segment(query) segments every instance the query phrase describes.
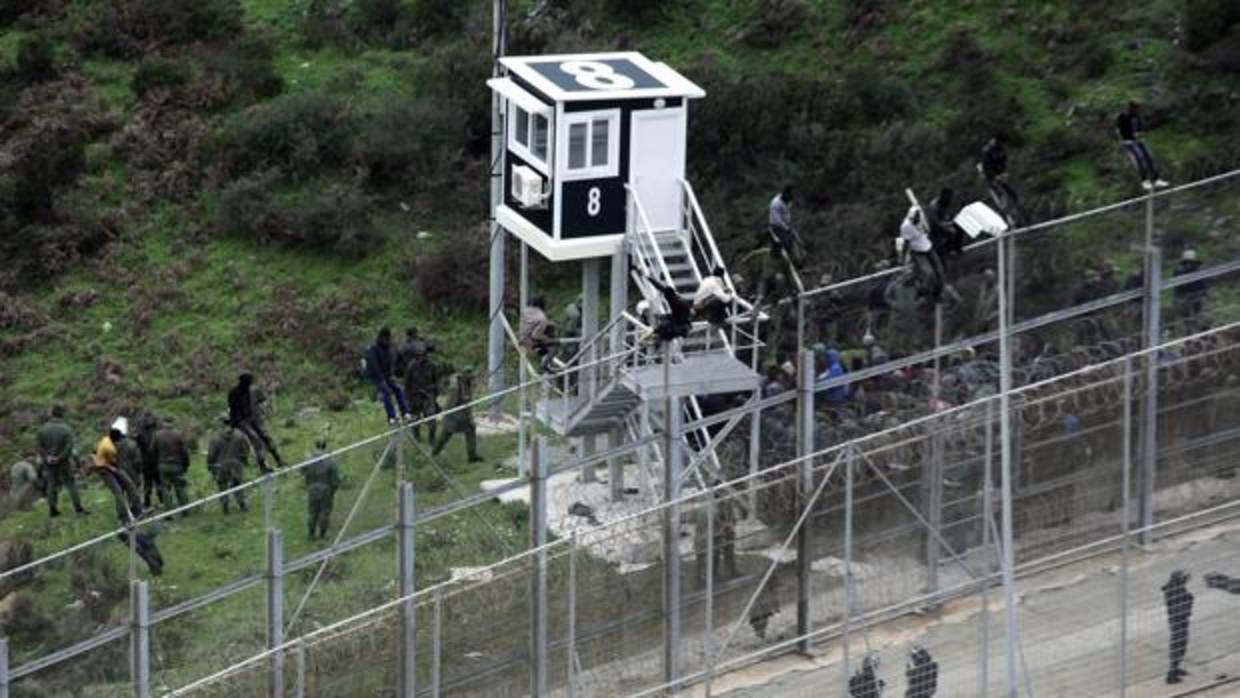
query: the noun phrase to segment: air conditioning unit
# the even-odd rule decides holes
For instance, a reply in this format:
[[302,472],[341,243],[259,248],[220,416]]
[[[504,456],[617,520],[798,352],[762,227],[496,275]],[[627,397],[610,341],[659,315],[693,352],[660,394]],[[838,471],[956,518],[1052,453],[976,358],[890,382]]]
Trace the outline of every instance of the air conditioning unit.
[[512,197],[519,202],[523,208],[533,208],[543,206],[546,198],[544,191],[544,178],[538,173],[525,165],[519,165],[514,167],[512,171],[511,192]]

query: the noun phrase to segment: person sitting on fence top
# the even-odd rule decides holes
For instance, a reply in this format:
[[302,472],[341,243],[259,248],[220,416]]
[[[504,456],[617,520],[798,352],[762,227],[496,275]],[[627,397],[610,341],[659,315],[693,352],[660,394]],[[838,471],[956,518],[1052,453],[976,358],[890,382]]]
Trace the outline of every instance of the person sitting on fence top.
[[1124,149],[1136,166],[1144,189],[1150,190],[1156,187],[1166,187],[1169,183],[1160,177],[1156,164],[1148,148],[1141,139],[1143,124],[1140,113],[1140,104],[1134,100],[1129,102],[1126,110],[1120,113],[1116,120],[1116,129]]
[[977,166],[988,186],[993,188],[1007,177],[1007,161],[1008,157],[1005,137],[1000,133],[995,133],[982,149]]
[[[365,359],[365,376],[375,387],[386,414],[389,425],[395,425],[401,415],[408,421],[413,420],[403,389],[396,381],[394,375],[395,353],[392,346],[391,329],[385,326],[380,329],[373,344],[367,349]],[[396,405],[392,404],[395,395]],[[398,406],[400,411],[395,411]]]
[[949,187],[943,187],[938,195],[930,203],[926,211],[926,215],[929,228],[929,234],[934,250],[940,250],[944,254],[960,254],[968,237],[955,225],[952,209],[953,205],[954,191]]
[[680,295],[674,287],[663,283],[656,278],[647,275],[648,281],[661,293],[668,307],[668,312],[658,317],[656,324],[650,336],[656,336],[660,342],[666,342],[676,338],[685,338],[691,329],[693,309],[693,303]]
[[936,305],[940,302],[944,284],[944,274],[941,260],[933,249],[933,245],[928,234],[928,226],[920,207],[912,206],[902,223],[900,229],[900,237],[911,252],[914,265],[926,285],[925,292]]
[[711,271],[710,275],[702,279],[693,299],[693,309],[696,315],[707,320],[713,325],[720,327],[725,327],[729,308],[735,301],[735,297],[728,288],[724,278],[725,270],[720,266],[716,266]]
[[800,237],[792,227],[790,207],[795,198],[795,191],[793,185],[789,184],[784,186],[781,190],[771,201],[768,208],[768,231],[773,250],[781,250],[787,253],[790,260],[799,265],[800,261]]

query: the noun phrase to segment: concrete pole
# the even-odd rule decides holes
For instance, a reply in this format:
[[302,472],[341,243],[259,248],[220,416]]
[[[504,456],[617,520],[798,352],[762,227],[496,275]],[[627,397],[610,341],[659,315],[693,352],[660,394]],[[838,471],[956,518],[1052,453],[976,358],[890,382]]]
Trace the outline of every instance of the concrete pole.
[[707,509],[706,532],[705,569],[704,630],[703,635],[704,647],[703,652],[707,662],[704,686],[705,698],[711,698],[712,692],[711,684],[714,666],[713,635],[713,611],[714,573],[715,527],[717,512],[716,493],[713,487],[707,494],[705,505]]
[[[624,476],[624,462],[620,456],[612,456],[608,460],[610,498],[613,503],[622,501],[624,496],[625,481]],[[623,426],[618,426],[609,431],[609,447],[613,449],[620,447],[623,443],[625,431]]]
[[[505,284],[505,231],[500,227],[496,218],[496,211],[503,199],[503,170],[506,148],[501,100],[498,93],[492,92],[491,121],[490,209],[488,213],[490,241],[490,263],[488,360],[489,392],[494,393],[500,392],[505,386],[503,358],[505,338],[501,318]],[[493,5],[492,77],[500,77],[500,58],[506,53],[506,0],[494,0]],[[502,404],[498,400],[490,407],[491,417],[497,420],[502,412]]]
[[[523,387],[518,393],[518,451],[517,456],[518,478],[524,478],[527,473],[527,456],[528,440],[526,419],[527,413],[527,390]],[[523,240],[520,244],[519,288],[519,306],[522,313],[529,303],[528,252],[528,247]],[[527,361],[519,361],[518,366],[519,380],[522,387],[529,379]]]
[[[939,571],[941,547],[939,543],[942,525],[943,471],[943,445],[941,437],[932,431],[929,435],[930,457],[926,461],[922,471],[923,476],[924,512],[931,529],[926,535],[926,594],[935,594],[939,589]],[[942,345],[943,325],[943,307],[941,303],[936,303],[934,317],[934,342],[936,349]],[[936,355],[933,364],[932,398],[936,401],[941,398],[941,359]],[[931,608],[937,606],[937,602],[932,599],[930,603]]]
[[9,698],[10,694],[9,663],[8,637],[0,636],[0,698]]
[[[814,356],[812,351],[802,348],[799,361],[797,415],[798,496],[799,508],[810,507],[813,488],[812,462],[809,456],[814,450]],[[798,651],[808,654],[810,649],[811,613],[810,605],[811,587],[811,539],[812,519],[808,518],[797,534],[797,601],[796,608],[797,634],[800,639],[797,645]]]
[[[582,329],[583,343],[593,338],[599,331],[599,304],[600,262],[598,258],[582,260]],[[596,380],[597,372],[595,368],[587,368],[579,373],[579,399],[586,400],[592,399],[597,389]],[[582,455],[588,457],[596,452],[596,435],[587,435],[582,437]],[[585,482],[596,482],[595,464],[582,465],[581,480]],[[586,363],[593,362],[598,356],[597,345],[593,345],[582,358]]]
[[845,507],[844,554],[845,594],[842,649],[845,690],[851,675],[850,658],[850,626],[854,603],[854,587],[852,570],[853,550],[853,488],[854,460],[850,452],[845,458]]
[[147,582],[143,581],[135,581],[130,584],[130,644],[131,678],[135,698],[151,698],[150,681],[149,631],[150,623],[149,592]]
[[437,586],[435,590],[435,601],[433,611],[432,640],[431,692],[432,698],[440,698],[442,689],[442,586]]
[[989,689],[990,652],[991,642],[991,626],[989,602],[990,577],[995,567],[992,546],[993,542],[991,534],[993,522],[993,434],[994,402],[989,400],[986,403],[986,418],[984,432],[984,467],[982,507],[982,544],[985,580],[981,588],[981,611],[980,615],[981,633],[980,670],[979,690],[977,695],[985,696]]
[[[644,446],[638,449],[639,483],[643,502],[647,505],[653,505],[655,501],[654,486],[651,480],[649,446]],[[644,439],[652,434],[650,411],[650,401],[642,399],[639,409],[639,436]]]
[[[761,409],[755,409],[752,413],[750,420],[750,427],[748,461],[748,469],[750,478],[748,482],[749,510],[753,516],[757,517],[757,497],[756,476],[760,466]],[[759,357],[760,351],[758,346],[760,313],[758,309],[760,303],[756,300],[754,304],[752,335],[754,345],[751,352],[751,368],[755,373],[759,373],[760,362]],[[753,393],[756,401],[761,399],[761,387]]]
[[1006,653],[1004,698],[1017,698],[1018,676],[1018,635],[1014,569],[1014,545],[1012,491],[1012,444],[1010,402],[1012,367],[1010,340],[1009,292],[1011,288],[1010,272],[1008,268],[1007,251],[1011,241],[1010,236],[1001,234],[997,242],[998,260],[1000,372],[1001,520],[1002,555],[1001,564],[1005,602],[1005,645]]
[[530,605],[530,617],[531,695],[538,696],[547,695],[547,557],[545,547],[547,543],[547,506],[546,437],[538,437],[533,444],[529,481],[530,491],[530,547],[536,551],[531,572]]
[[[283,645],[284,637],[283,549],[282,532],[278,529],[272,528],[267,530],[266,567],[267,646],[268,650],[276,650]],[[269,670],[268,693],[271,698],[284,698],[284,669],[282,652],[276,651],[270,657]]]
[[304,642],[298,642],[295,649],[295,683],[293,693],[294,698],[304,698],[305,694],[306,672],[306,648]]
[[670,390],[670,378],[671,342],[663,342],[664,393],[664,446],[663,481],[666,506],[663,510],[662,532],[663,540],[663,655],[664,683],[670,685],[679,680],[679,651],[681,610],[680,605],[680,558],[679,549],[680,529],[678,497],[679,493],[681,447],[680,442],[681,406],[678,399],[672,397]]
[[576,604],[577,568],[577,535],[574,531],[569,538],[568,585],[567,654],[567,690],[568,698],[576,698]]
[[[1156,481],[1157,440],[1158,420],[1158,352],[1151,350],[1160,343],[1161,250],[1151,245],[1146,251],[1146,280],[1144,296],[1145,344],[1146,389],[1143,413],[1141,494],[1138,502],[1142,545],[1149,545],[1154,537],[1150,527],[1154,524],[1154,496]],[[1151,197],[1148,204],[1147,214],[1151,231],[1153,203]]]
[[395,441],[396,459],[396,481],[399,487],[400,483],[406,482],[406,459],[404,431],[398,431],[391,437]]
[[403,698],[416,698],[416,608],[411,597],[415,592],[416,533],[414,524],[415,502],[412,483],[402,482],[399,487],[398,494],[399,507],[397,528],[398,542],[397,558],[399,594],[402,599],[401,612],[399,695]]
[[[609,345],[609,353],[613,355],[619,353],[623,345],[625,326],[614,321],[621,316],[628,306],[628,270],[629,266],[627,244],[622,242],[611,258],[609,310],[609,319],[614,322]],[[624,493],[624,479],[623,462],[618,456],[608,460],[611,501],[616,502],[622,501]],[[608,446],[615,448],[623,442],[625,433],[623,427],[619,427],[612,431]],[[616,370],[610,370],[610,380],[615,378]]]

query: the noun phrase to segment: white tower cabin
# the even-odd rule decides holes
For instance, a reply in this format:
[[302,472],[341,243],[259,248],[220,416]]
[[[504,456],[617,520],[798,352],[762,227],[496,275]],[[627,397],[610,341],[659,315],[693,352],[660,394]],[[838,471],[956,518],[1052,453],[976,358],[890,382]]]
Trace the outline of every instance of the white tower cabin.
[[[706,96],[702,89],[671,68],[633,52],[501,58],[501,74],[487,83],[500,98],[503,128],[502,198],[494,210],[495,221],[505,230],[551,262],[581,262],[583,273],[581,350],[560,367],[560,375],[577,374],[536,410],[539,417],[562,435],[583,437],[590,452],[595,435],[605,433],[615,440],[648,428],[636,422],[641,402],[683,398],[684,418],[699,416],[696,395],[757,390],[758,375],[735,357],[737,344],[752,346],[752,307],[739,300],[727,329],[696,321],[689,337],[674,343],[672,364],[665,381],[661,351],[638,341],[666,302],[648,278],[673,286],[684,296],[692,296],[705,274],[724,264],[685,173],[689,101]],[[602,259],[611,260],[610,322],[600,328],[598,290]],[[629,302],[628,285],[631,280],[655,313],[640,317]],[[596,362],[597,357],[619,357],[613,365]]]

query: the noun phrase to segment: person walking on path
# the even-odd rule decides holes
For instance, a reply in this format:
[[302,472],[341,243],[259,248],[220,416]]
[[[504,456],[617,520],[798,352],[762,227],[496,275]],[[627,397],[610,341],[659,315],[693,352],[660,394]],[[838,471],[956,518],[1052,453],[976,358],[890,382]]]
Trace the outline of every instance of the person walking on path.
[[1165,679],[1167,684],[1178,684],[1188,672],[1181,667],[1186,654],[1189,638],[1189,626],[1195,597],[1185,588],[1189,577],[1188,573],[1182,570],[1174,570],[1167,583],[1162,586],[1163,596],[1169,624],[1169,669]]
[[[231,425],[226,414],[221,416],[222,427],[212,437],[208,445],[207,458],[207,466],[215,481],[219,491],[223,492],[238,487],[244,483],[244,471],[248,464],[250,445],[242,432]],[[244,490],[238,490],[232,494],[241,512],[247,511],[247,507]],[[221,497],[222,510],[225,514],[229,514],[229,495]]]

